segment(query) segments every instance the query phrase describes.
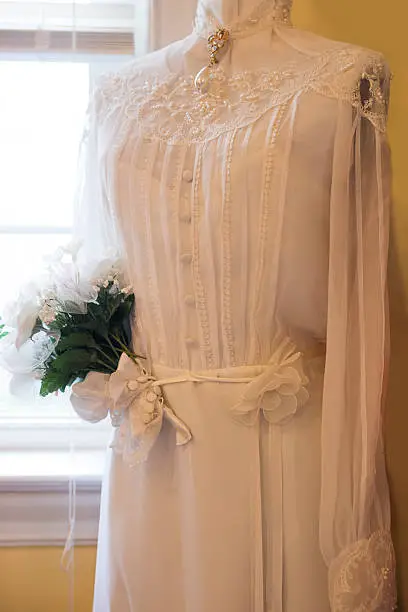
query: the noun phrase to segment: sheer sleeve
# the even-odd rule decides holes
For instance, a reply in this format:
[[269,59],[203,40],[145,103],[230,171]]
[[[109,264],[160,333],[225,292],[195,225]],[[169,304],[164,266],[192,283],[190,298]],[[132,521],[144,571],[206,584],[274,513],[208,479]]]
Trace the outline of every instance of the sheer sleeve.
[[320,533],[321,549],[329,568],[329,585],[332,610],[336,612],[387,611],[395,608],[394,554],[390,533],[390,510],[382,438],[382,414],[388,353],[387,270],[390,194],[390,168],[389,151],[385,134],[379,127],[366,103],[359,108],[340,101],[334,156],[330,208],[330,237],[327,348],[323,403],[322,434],[322,476]]
[[109,162],[108,158],[116,128],[114,116],[107,117],[105,110],[106,102],[101,88],[97,87],[92,94],[86,117],[86,122],[80,149],[78,177],[78,186],[75,206],[73,235],[74,241],[80,244],[79,256],[81,261],[89,265],[97,263],[105,259],[117,259],[122,258],[123,248],[113,203],[114,199],[113,181],[110,179],[108,170]]

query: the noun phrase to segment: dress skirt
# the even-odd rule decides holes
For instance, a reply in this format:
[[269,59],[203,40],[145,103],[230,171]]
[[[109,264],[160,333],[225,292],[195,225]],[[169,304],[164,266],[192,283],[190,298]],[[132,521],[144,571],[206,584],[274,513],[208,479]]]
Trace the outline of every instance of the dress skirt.
[[[164,388],[166,402],[191,431],[194,438],[185,446],[176,446],[174,429],[166,422],[146,462],[130,468],[114,450],[109,450],[102,494],[94,604],[94,612],[329,612],[327,573],[319,548],[320,453],[321,409],[324,357],[307,360],[304,367],[309,380],[309,399],[293,417],[282,424],[271,424],[260,412],[250,426],[236,419],[230,408],[240,400],[244,384],[181,382]],[[156,365],[153,370],[158,379],[178,375],[173,368]]]

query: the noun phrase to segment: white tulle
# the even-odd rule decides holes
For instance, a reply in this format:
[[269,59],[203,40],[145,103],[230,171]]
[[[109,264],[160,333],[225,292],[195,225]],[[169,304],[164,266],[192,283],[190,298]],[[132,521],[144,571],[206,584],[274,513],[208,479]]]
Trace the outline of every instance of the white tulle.
[[[84,148],[83,175],[77,229],[91,257],[103,257],[110,250],[123,256],[136,297],[135,346],[142,345],[153,371],[196,371],[267,365],[278,330],[283,329],[302,351],[318,343],[327,345],[322,400],[315,388],[308,399],[303,395],[303,372],[287,369],[290,401],[282,416],[295,415],[282,431],[268,423],[268,447],[276,462],[263,487],[273,486],[268,511],[275,517],[265,533],[260,532],[258,510],[240,518],[250,521],[258,542],[265,538],[275,569],[255,551],[248,586],[225,570],[224,581],[234,612],[264,611],[260,584],[264,584],[276,611],[321,612],[331,607],[334,612],[390,610],[395,602],[394,563],[390,533],[389,497],[385,473],[381,433],[388,332],[386,282],[390,197],[389,152],[385,132],[388,102],[389,71],[383,58],[375,52],[327,40],[279,23],[234,42],[221,67],[217,95],[203,97],[193,89],[194,75],[208,60],[205,42],[196,33],[105,78],[94,96]],[[199,484],[205,473],[204,463],[206,434],[217,437],[215,409],[219,402],[220,429],[230,441],[230,451],[243,456],[257,473],[251,439],[224,421],[226,409],[237,403],[243,388],[226,395],[215,382],[195,386],[192,381],[168,386],[169,404],[192,432],[193,440],[176,459],[165,427],[154,445],[152,464],[163,470],[163,481],[147,467],[131,477],[117,460],[112,458],[110,484],[116,496],[105,503],[101,526],[102,545],[99,560],[95,612],[114,610],[105,600],[147,608],[187,598],[196,610],[225,610],[214,597],[221,588],[209,551],[191,526],[201,520],[204,531],[216,501],[200,497]],[[178,516],[166,465],[190,460],[180,468],[191,488],[189,526],[170,543],[170,535],[160,535],[166,554],[182,543],[193,555],[185,575],[186,584],[170,589],[179,574],[163,577],[163,599],[126,566],[136,564],[140,576],[160,565],[143,534],[148,525],[158,525],[159,507],[150,505],[150,516],[143,513],[136,500],[168,499],[173,517]],[[327,586],[317,569],[313,588],[306,561],[300,570],[292,553],[305,540],[297,558],[319,559],[304,525],[296,542],[291,537],[303,520],[291,508],[306,480],[310,493],[303,513],[318,520],[321,553],[328,567],[329,594],[326,602],[317,592]],[[131,515],[120,505],[130,503],[138,514],[131,527],[139,539],[110,557],[113,533],[122,533],[107,511],[110,503],[131,525]],[[300,449],[321,434],[321,442],[303,479],[287,476],[301,472],[290,442],[296,439]],[[289,556],[287,571],[294,586],[282,586],[282,553]],[[127,585],[110,589],[103,580],[112,571]],[[247,544],[244,536],[231,547],[239,557]],[[135,550],[144,541],[145,567]],[[242,589],[240,603],[233,597],[238,583]],[[237,459],[244,481],[251,478]],[[370,84],[368,98],[363,95],[363,82]],[[228,462],[231,479],[240,479]],[[211,423],[200,420],[211,413]]]

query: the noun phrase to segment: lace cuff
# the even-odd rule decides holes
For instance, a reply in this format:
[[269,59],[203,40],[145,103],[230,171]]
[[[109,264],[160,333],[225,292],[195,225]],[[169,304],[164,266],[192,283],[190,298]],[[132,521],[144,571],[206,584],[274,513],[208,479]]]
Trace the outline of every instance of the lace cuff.
[[395,557],[390,533],[386,531],[377,531],[368,539],[360,540],[341,552],[339,556],[333,561],[329,569],[329,593],[332,612],[390,612],[396,608]]

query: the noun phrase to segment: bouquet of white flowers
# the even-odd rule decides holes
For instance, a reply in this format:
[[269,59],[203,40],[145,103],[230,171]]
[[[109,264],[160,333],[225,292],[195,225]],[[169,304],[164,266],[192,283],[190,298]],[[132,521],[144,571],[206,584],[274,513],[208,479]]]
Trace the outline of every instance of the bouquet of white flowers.
[[134,304],[134,295],[131,287],[126,283],[120,261],[105,260],[89,272],[80,272],[76,257],[77,249],[60,249],[49,259],[46,272],[40,283],[27,286],[22,292],[18,301],[9,308],[0,327],[0,361],[12,373],[25,374],[41,380],[41,396],[64,390],[78,381],[84,380],[89,372],[113,373],[117,369],[120,357],[124,352],[132,361],[139,357],[131,350],[131,332],[130,317]]
[[40,392],[42,396],[71,388],[70,400],[75,412],[84,420],[95,423],[109,416],[116,431],[112,445],[129,466],[145,461],[161,430],[165,418],[175,428],[177,445],[186,444],[191,438],[191,432],[167,404],[155,377],[148,369],[148,359],[132,352],[131,314],[134,307],[134,295],[124,276],[123,267],[120,261],[110,258],[100,263],[88,273],[84,268],[77,265],[76,250],[60,249],[48,262],[48,268],[41,282],[25,288],[16,304],[11,307],[0,330],[0,363],[15,375],[12,380],[12,390],[20,395],[23,389],[31,388],[31,382],[38,378],[41,385]]

